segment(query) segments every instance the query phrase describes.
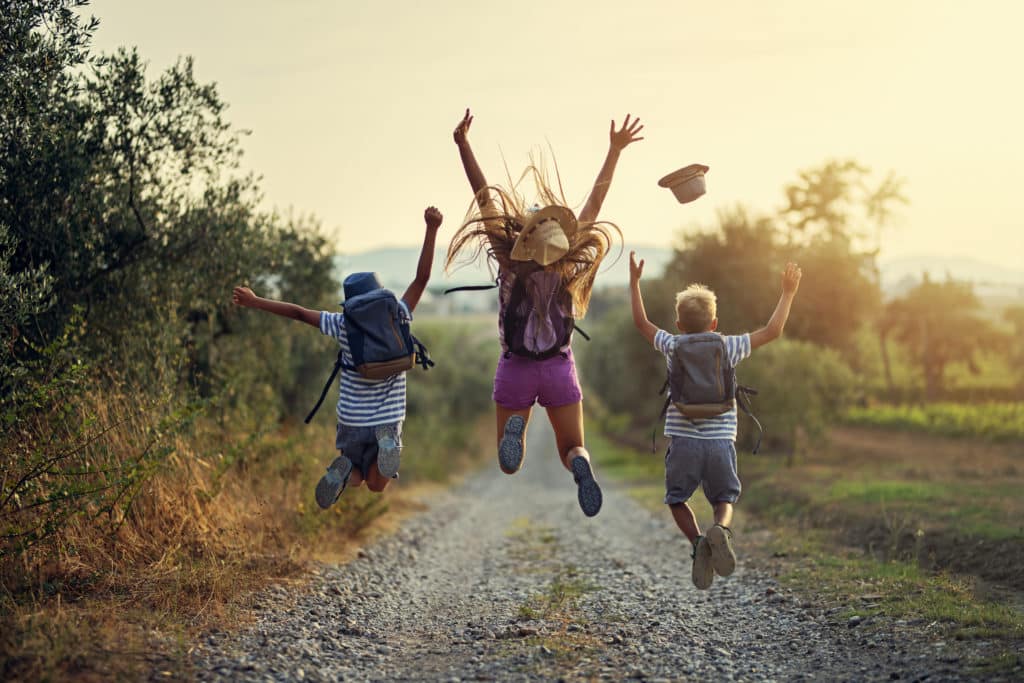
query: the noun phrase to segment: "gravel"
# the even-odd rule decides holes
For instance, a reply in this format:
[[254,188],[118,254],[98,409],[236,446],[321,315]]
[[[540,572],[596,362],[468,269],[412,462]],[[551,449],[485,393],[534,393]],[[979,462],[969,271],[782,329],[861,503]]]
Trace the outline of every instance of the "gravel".
[[876,618],[850,619],[824,612],[804,597],[792,595],[766,575],[743,564],[743,537],[735,538],[740,562],[734,576],[716,580],[710,591],[699,591],[691,585],[689,547],[665,513],[655,517],[601,477],[600,453],[595,454],[596,474],[604,486],[604,508],[590,520],[580,511],[571,474],[560,467],[543,413],[532,420],[524,468],[514,476],[503,475],[495,463],[431,502],[428,511],[406,522],[399,531],[367,547],[348,565],[317,567],[304,587],[276,586],[259,596],[256,623],[237,633],[212,632],[195,644],[193,663],[196,678],[203,681],[470,680],[619,680],[670,681],[693,678],[721,681],[814,680],[964,680],[969,677],[954,647],[929,642],[925,628]]

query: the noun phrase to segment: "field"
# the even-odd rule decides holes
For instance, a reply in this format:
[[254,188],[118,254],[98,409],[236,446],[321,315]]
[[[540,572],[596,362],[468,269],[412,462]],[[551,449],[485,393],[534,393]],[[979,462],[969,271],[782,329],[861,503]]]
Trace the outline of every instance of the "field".
[[845,423],[852,425],[911,431],[950,437],[967,437],[1000,442],[1024,441],[1024,403],[1009,403],[985,402],[976,404],[952,403],[932,403],[921,405],[881,405],[863,408],[852,408],[842,417]]
[[[982,441],[923,436],[915,433],[843,427],[830,430],[830,445],[795,461],[775,456],[740,454],[740,472],[744,487],[734,527],[750,564],[775,574],[783,584],[830,609],[837,620],[883,615],[913,623],[931,624],[937,638],[983,638],[1000,642],[1010,654],[1024,638],[1024,579],[1018,568],[1024,563],[1024,503],[1024,451],[1019,444],[995,444]],[[619,480],[655,514],[669,515],[662,502],[664,441],[653,454],[605,437],[587,436],[601,474]],[[700,523],[711,523],[711,509],[699,492],[692,501]]]

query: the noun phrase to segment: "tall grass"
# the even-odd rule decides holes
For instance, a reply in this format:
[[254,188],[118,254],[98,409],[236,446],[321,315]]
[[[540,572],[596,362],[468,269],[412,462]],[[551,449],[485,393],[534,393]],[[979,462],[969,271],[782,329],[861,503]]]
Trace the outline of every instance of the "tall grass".
[[[166,392],[157,400],[126,388],[85,391],[51,412],[18,422],[17,431],[3,432],[3,474],[0,561],[0,673],[4,680],[76,675],[126,677],[154,666],[154,656],[121,656],[125,651],[156,653],[162,667],[185,673],[188,659],[177,647],[202,629],[231,623],[251,592],[273,579],[299,574],[311,558],[337,555],[355,537],[361,537],[398,502],[411,483],[444,481],[474,459],[480,416],[490,412],[489,385],[492,350],[478,332],[440,323],[417,325],[417,334],[430,346],[438,365],[428,373],[409,373],[409,418],[405,424],[402,480],[380,496],[361,488],[347,490],[329,511],[320,511],[312,497],[315,484],[335,454],[333,410],[322,410],[312,425],[300,425],[295,416],[279,422],[274,411],[235,408],[230,401],[194,401]],[[324,356],[324,372],[329,371],[334,354]],[[319,387],[310,386],[309,401],[314,400]]]

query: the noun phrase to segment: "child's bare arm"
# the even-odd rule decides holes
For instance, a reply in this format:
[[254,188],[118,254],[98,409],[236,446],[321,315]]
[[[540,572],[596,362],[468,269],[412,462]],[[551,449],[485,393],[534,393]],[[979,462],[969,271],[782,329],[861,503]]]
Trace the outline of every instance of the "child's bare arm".
[[616,131],[613,119],[609,131],[609,147],[607,155],[590,194],[578,217],[581,222],[589,222],[596,221],[610,186],[616,165],[621,152],[624,148],[633,142],[645,139],[637,135],[643,128],[638,119],[631,121],[628,113],[620,130]]
[[781,336],[789,316],[791,306],[799,285],[802,275],[801,269],[794,263],[789,262],[782,276],[782,294],[774,312],[766,326],[750,334],[751,350],[755,349]]
[[463,118],[454,130],[453,137],[458,149],[465,173],[473,191],[479,206],[484,215],[494,214],[495,210],[487,190],[488,184],[471,148],[468,138],[468,132],[473,119],[468,107]]
[[232,303],[240,306],[260,309],[277,315],[306,323],[319,329],[320,321],[320,312],[307,309],[296,304],[264,298],[255,295],[251,289],[243,286],[233,288]]
[[431,205],[424,211],[424,218],[426,226],[424,240],[419,259],[415,278],[404,293],[402,297],[410,312],[414,310],[423,293],[430,278],[435,246],[437,231],[443,221],[443,217],[440,211]]
[[639,284],[644,264],[644,259],[637,262],[635,252],[630,252],[630,281],[631,301],[634,324],[643,336],[652,344],[658,328],[652,323],[647,318]]

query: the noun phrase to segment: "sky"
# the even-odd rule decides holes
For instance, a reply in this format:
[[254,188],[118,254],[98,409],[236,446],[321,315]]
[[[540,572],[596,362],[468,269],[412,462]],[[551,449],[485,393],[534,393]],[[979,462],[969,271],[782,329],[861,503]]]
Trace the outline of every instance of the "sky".
[[[595,0],[489,2],[456,0],[369,2],[345,0],[176,0],[93,0],[90,11],[102,21],[93,48],[105,52],[136,45],[155,76],[181,56],[193,55],[199,80],[216,82],[233,125],[252,131],[244,140],[244,168],[259,173],[267,207],[317,216],[342,252],[420,243],[425,206],[436,205],[446,216],[439,240],[452,235],[472,200],[450,132],[469,106],[475,116],[469,138],[489,182],[505,182],[505,164],[517,176],[533,153],[553,151],[570,205],[582,206],[607,151],[609,121],[639,115],[645,138],[624,150],[601,217],[618,223],[628,242],[671,246],[683,232],[714,227],[718,210],[741,203],[754,210],[773,211],[783,204],[783,186],[826,160],[852,158],[873,169],[876,181],[891,171],[904,179],[909,205],[900,209],[882,241],[882,259],[929,254],[973,258],[1010,268],[1024,263],[1021,177],[1024,168],[1023,3],[1007,0],[864,0],[854,3],[822,0],[610,2]],[[656,182],[662,175],[696,161],[710,166],[705,197],[682,206]]]

